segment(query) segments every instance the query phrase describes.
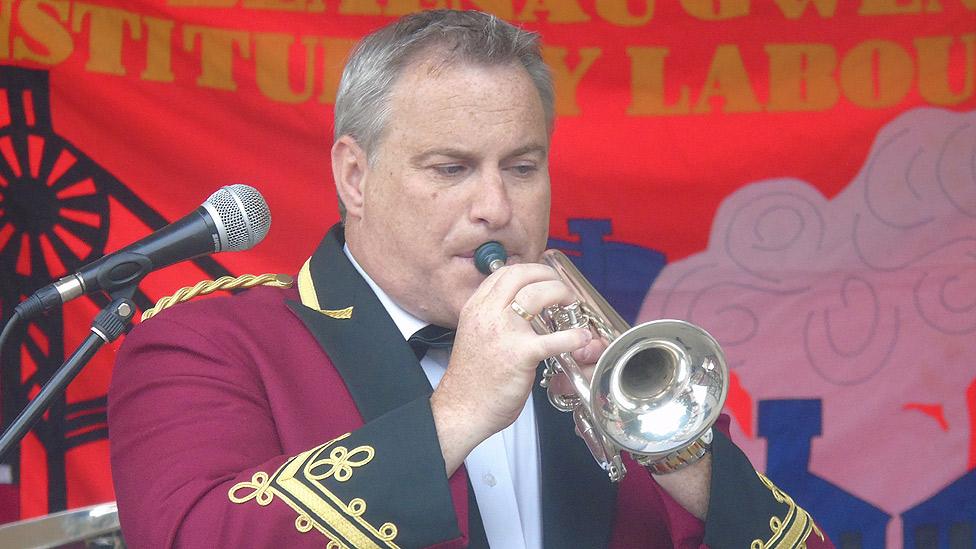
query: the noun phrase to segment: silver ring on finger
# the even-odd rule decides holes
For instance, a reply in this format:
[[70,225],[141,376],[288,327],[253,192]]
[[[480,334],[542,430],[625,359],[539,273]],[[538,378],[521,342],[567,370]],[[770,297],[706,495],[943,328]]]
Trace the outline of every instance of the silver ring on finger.
[[521,317],[526,321],[531,322],[535,317],[535,315],[529,312],[523,307],[515,300],[513,300],[510,305],[511,309],[517,313]]

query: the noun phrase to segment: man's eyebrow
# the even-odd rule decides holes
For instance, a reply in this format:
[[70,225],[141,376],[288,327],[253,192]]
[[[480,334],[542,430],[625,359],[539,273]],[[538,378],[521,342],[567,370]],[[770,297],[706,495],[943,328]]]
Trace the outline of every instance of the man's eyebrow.
[[514,150],[505,157],[507,158],[511,158],[529,154],[538,154],[545,157],[548,153],[548,147],[540,144],[529,144]]
[[[421,164],[433,157],[440,156],[465,160],[476,158],[476,154],[466,150],[450,147],[440,147],[426,150],[410,158],[413,164]],[[531,154],[537,154],[541,156],[546,156],[548,152],[548,147],[540,144],[529,144],[518,148],[505,155],[505,159]]]
[[453,158],[468,159],[473,156],[470,152],[455,148],[447,147],[442,148],[428,149],[412,157],[413,163],[421,163],[435,156],[444,156]]

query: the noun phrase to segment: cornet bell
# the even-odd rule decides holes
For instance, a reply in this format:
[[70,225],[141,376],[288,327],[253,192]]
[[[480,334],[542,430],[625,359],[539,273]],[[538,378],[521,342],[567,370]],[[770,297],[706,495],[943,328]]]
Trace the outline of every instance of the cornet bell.
[[721,412],[728,390],[727,367],[720,346],[709,334],[699,327],[681,320],[657,320],[634,326],[612,341],[597,363],[591,383],[590,410],[596,423],[616,446],[633,454],[641,462],[661,459],[704,436]]
[[[672,472],[697,461],[707,452],[712,436],[711,427],[719,416],[728,391],[728,370],[722,350],[716,341],[703,329],[682,320],[657,320],[630,327],[582,275],[564,253],[547,249],[542,258],[574,292],[577,301],[569,306],[554,305],[531,317],[533,328],[540,333],[587,327],[608,346],[596,364],[592,378],[588,378],[569,353],[547,358],[542,383],[549,388],[549,400],[559,410],[572,412],[578,431],[595,459],[613,481],[619,481],[627,473],[619,454],[625,450],[652,473],[661,474]],[[482,246],[475,254],[478,269],[487,274],[504,264],[504,252],[500,244],[493,242]],[[565,375],[573,389],[571,394],[554,394],[551,377]]]

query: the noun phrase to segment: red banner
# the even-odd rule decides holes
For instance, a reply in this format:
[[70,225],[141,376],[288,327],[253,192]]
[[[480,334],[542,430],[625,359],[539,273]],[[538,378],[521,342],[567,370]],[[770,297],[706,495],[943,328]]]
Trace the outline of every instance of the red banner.
[[[743,0],[500,0],[433,2],[414,0],[196,0],[142,1],[0,0],[0,286],[5,320],[16,302],[40,286],[183,215],[222,185],[243,181],[260,189],[275,219],[266,241],[251,251],[173,266],[146,278],[136,299],[142,308],[183,285],[229,273],[295,272],[337,216],[330,169],[331,107],[345,55],[360,36],[402,14],[435,7],[479,8],[541,33],[557,87],[557,119],[552,151],[552,245],[566,249],[629,320],[684,317],[713,332],[729,353],[735,383],[727,408],[734,418],[737,440],[755,462],[808,508],[834,540],[859,538],[863,546],[922,546],[929,535],[964,536],[976,529],[976,507],[966,494],[976,490],[976,377],[969,358],[976,349],[976,3],[972,0],[776,0],[768,3]],[[105,348],[0,470],[0,519],[12,520],[111,499],[104,406],[114,351]],[[93,296],[25,327],[2,354],[2,418],[7,424],[87,333],[90,320],[106,300]]]

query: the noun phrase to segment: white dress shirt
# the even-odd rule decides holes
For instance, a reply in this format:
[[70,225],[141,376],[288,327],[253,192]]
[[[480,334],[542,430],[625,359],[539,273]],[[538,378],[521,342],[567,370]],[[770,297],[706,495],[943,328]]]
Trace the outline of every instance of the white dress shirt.
[[[542,549],[539,445],[531,393],[525,406],[513,425],[493,435],[474,448],[464,461],[480,511],[487,539],[491,547],[497,549]],[[364,272],[347,247],[343,251],[372,289],[392,318],[405,340],[427,324],[401,308]],[[450,352],[446,349],[430,349],[420,363],[432,386],[437,387],[449,364]]]

